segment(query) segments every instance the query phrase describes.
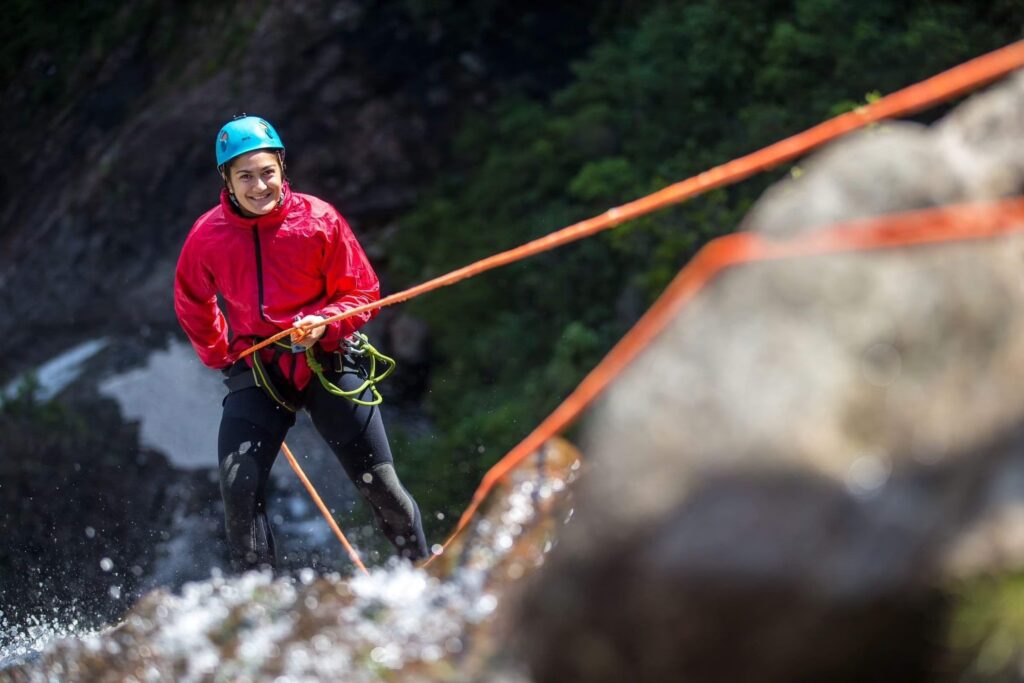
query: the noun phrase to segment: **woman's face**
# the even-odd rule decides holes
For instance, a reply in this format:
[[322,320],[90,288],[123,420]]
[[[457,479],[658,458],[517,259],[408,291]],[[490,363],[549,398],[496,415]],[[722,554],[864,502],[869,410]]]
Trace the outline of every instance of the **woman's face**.
[[283,173],[276,153],[266,150],[257,150],[236,157],[228,165],[228,185],[242,209],[252,215],[265,215],[276,207],[280,199],[282,191]]

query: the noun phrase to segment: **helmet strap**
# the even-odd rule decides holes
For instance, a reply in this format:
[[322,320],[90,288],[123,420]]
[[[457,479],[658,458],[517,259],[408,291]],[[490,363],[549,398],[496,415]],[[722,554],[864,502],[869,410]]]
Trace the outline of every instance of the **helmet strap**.
[[226,176],[222,174],[222,178],[224,185],[225,190],[226,190],[229,196],[229,199],[233,206],[240,209],[240,206],[236,197],[230,185]]

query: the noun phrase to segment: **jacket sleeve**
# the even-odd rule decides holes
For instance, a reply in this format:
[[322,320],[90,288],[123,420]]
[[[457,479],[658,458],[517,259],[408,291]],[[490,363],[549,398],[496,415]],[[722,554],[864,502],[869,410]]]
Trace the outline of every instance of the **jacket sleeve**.
[[215,284],[209,271],[204,267],[194,229],[186,240],[177,264],[174,291],[174,307],[179,322],[204,365],[214,369],[221,369],[231,364],[228,349],[228,336],[226,319],[217,305]]
[[[337,212],[333,212],[334,220],[330,221],[324,255],[323,273],[325,277],[328,303],[317,314],[325,318],[334,316],[350,309],[379,300],[380,296],[379,281],[363,249],[356,239],[347,222]],[[327,325],[321,341],[327,349],[334,348],[345,338],[375,317],[378,311],[373,310]]]

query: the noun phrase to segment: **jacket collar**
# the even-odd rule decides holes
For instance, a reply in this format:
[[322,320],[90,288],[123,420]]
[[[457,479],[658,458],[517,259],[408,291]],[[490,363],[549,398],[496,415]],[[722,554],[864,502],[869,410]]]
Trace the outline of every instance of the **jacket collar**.
[[270,212],[261,216],[249,217],[243,216],[233,204],[226,189],[221,189],[220,202],[222,212],[227,222],[238,227],[251,228],[255,225],[258,228],[277,227],[282,224],[295,198],[288,183],[284,182],[282,190],[282,199],[278,206]]

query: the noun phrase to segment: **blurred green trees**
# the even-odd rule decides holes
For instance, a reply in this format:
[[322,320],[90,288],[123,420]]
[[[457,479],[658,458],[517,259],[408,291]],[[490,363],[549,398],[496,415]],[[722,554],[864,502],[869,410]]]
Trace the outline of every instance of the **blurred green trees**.
[[[880,93],[885,94],[1019,38],[1024,20],[1024,3],[1019,0],[914,2],[817,0],[702,2],[639,4],[630,23],[603,29],[587,57],[573,66],[573,81],[543,101],[515,91],[466,118],[454,143],[450,168],[402,221],[402,229],[389,247],[389,267],[399,286],[411,285],[598,213],[797,132]],[[449,526],[486,469],[539,422],[561,400],[637,318],[680,267],[708,240],[731,230],[772,178],[770,174],[642,219],[611,232],[483,276],[413,302],[409,309],[431,325],[437,358],[426,403],[437,425],[436,435],[401,444],[404,475],[438,531]],[[439,524],[434,517],[438,510],[448,517]]]

